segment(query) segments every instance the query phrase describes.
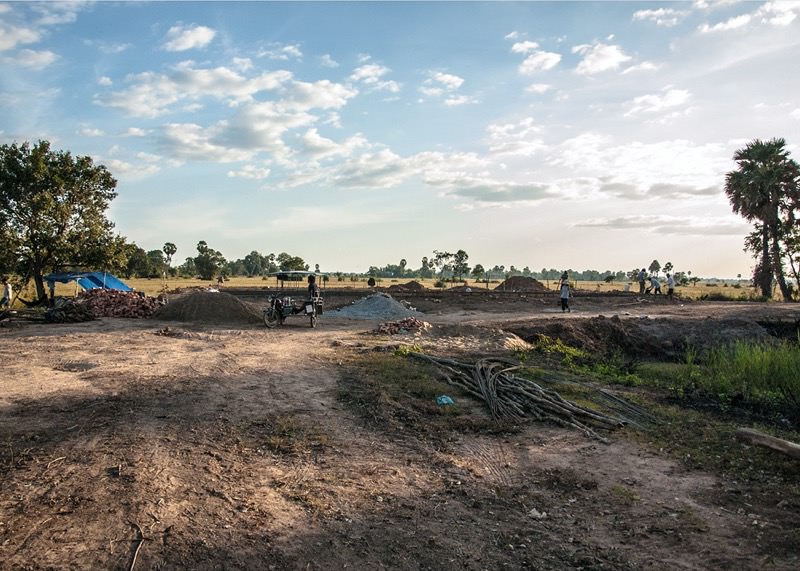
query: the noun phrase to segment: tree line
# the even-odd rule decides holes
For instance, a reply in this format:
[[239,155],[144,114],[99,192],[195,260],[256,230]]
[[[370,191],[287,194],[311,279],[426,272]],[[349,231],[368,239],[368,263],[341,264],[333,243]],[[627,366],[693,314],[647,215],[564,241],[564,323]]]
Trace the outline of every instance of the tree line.
[[[116,193],[116,180],[104,165],[96,165],[91,158],[51,149],[49,141],[0,145],[0,273],[17,275],[24,284],[33,279],[39,297],[45,297],[43,276],[51,272],[68,270],[101,269],[131,277],[195,276],[210,280],[218,276],[261,276],[282,271],[311,269],[304,259],[285,252],[264,254],[254,250],[242,258],[230,261],[204,241],[198,242],[196,253],[173,266],[177,248],[168,241],[161,250],[146,251],[116,232],[105,214]],[[737,168],[725,176],[725,190],[734,211],[753,223],[754,228],[743,245],[757,259],[752,281],[768,299],[776,287],[785,300],[793,299],[800,285],[800,222],[800,166],[789,156],[784,139],[756,140],[734,153]],[[469,256],[463,249],[453,252],[433,250],[432,255],[423,257],[415,269],[405,259],[380,267],[370,266],[364,275],[375,278],[435,278],[452,281],[490,281],[520,275],[546,280],[556,280],[564,269],[532,270],[528,267],[469,265]],[[588,281],[633,281],[640,268],[629,270],[568,270],[573,279]],[[646,268],[657,277],[661,271],[674,273],[678,284],[696,280],[689,271],[675,272],[671,261],[662,266],[656,259]]]

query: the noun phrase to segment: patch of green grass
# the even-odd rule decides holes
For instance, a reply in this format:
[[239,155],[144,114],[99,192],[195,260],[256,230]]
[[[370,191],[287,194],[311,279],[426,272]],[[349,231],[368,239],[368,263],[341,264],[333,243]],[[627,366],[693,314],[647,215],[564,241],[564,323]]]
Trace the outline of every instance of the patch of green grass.
[[800,403],[800,345],[787,343],[773,344],[755,344],[742,341],[710,351],[706,359],[707,374],[701,376],[698,382],[699,388],[709,393],[718,395],[722,400],[739,399],[749,402],[770,404],[782,401],[788,406],[797,407]]

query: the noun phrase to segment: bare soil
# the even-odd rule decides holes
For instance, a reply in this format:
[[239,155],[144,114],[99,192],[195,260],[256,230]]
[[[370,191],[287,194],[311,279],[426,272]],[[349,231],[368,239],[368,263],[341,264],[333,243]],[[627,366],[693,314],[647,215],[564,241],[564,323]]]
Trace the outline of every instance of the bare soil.
[[[406,336],[375,333],[379,320],[345,319],[327,311],[354,299],[331,295],[315,329],[302,318],[289,318],[283,327],[270,330],[252,320],[261,301],[247,297],[252,313],[235,303],[226,311],[196,303],[145,320],[105,318],[78,324],[49,324],[11,320],[0,329],[0,481],[0,566],[4,569],[532,569],[797,569],[800,522],[798,501],[684,464],[631,428],[614,432],[605,445],[569,429],[534,422],[509,429],[465,430],[439,416],[391,409],[390,402],[364,403],[357,363],[362,356],[381,353],[405,343],[437,355],[464,358],[508,354],[542,331],[594,352],[621,350],[640,358],[671,359],[690,343],[700,348],[734,338],[763,338],[800,320],[800,307],[787,304],[669,302],[661,297],[575,295],[570,313],[561,313],[556,296],[534,292],[412,292],[404,297],[432,327]],[[481,404],[459,394],[477,426],[493,426]]]

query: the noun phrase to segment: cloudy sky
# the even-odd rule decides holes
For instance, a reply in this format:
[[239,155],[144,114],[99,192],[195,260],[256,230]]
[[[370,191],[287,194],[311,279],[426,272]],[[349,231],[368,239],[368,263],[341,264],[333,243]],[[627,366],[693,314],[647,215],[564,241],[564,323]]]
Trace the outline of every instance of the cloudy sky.
[[177,262],[195,254],[199,240],[234,260],[256,250],[264,254],[286,252],[326,271],[361,271],[406,259],[411,269],[435,251],[467,251],[470,265],[611,270],[648,266],[653,258],[698,276],[732,277],[750,274],[753,261],[742,249],[749,225],[733,213],[723,191],[724,174],[733,169],[732,154],[753,139],[785,138],[793,158],[800,159],[800,2],[214,2],[0,2],[0,143],[50,140],[54,148],[94,157],[118,178],[118,194],[108,214],[119,232],[146,250],[160,249],[167,240],[178,245]]

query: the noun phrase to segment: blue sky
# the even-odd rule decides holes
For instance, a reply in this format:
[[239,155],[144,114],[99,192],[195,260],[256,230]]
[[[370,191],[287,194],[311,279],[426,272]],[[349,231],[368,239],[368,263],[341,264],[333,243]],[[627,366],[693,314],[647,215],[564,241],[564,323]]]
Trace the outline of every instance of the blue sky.
[[252,252],[296,255],[326,271],[361,271],[406,259],[411,269],[438,251],[466,250],[471,265],[611,271],[646,266],[654,259],[702,277],[748,276],[754,261],[741,249],[750,226],[732,212],[723,190],[725,173],[733,169],[732,154],[754,138],[784,137],[795,160],[800,154],[800,2],[668,2],[0,2],[0,142],[50,141],[56,147],[106,165],[119,182],[109,215],[117,231],[146,250],[159,249],[168,241],[177,244],[176,262],[195,255],[200,240],[232,260]]

